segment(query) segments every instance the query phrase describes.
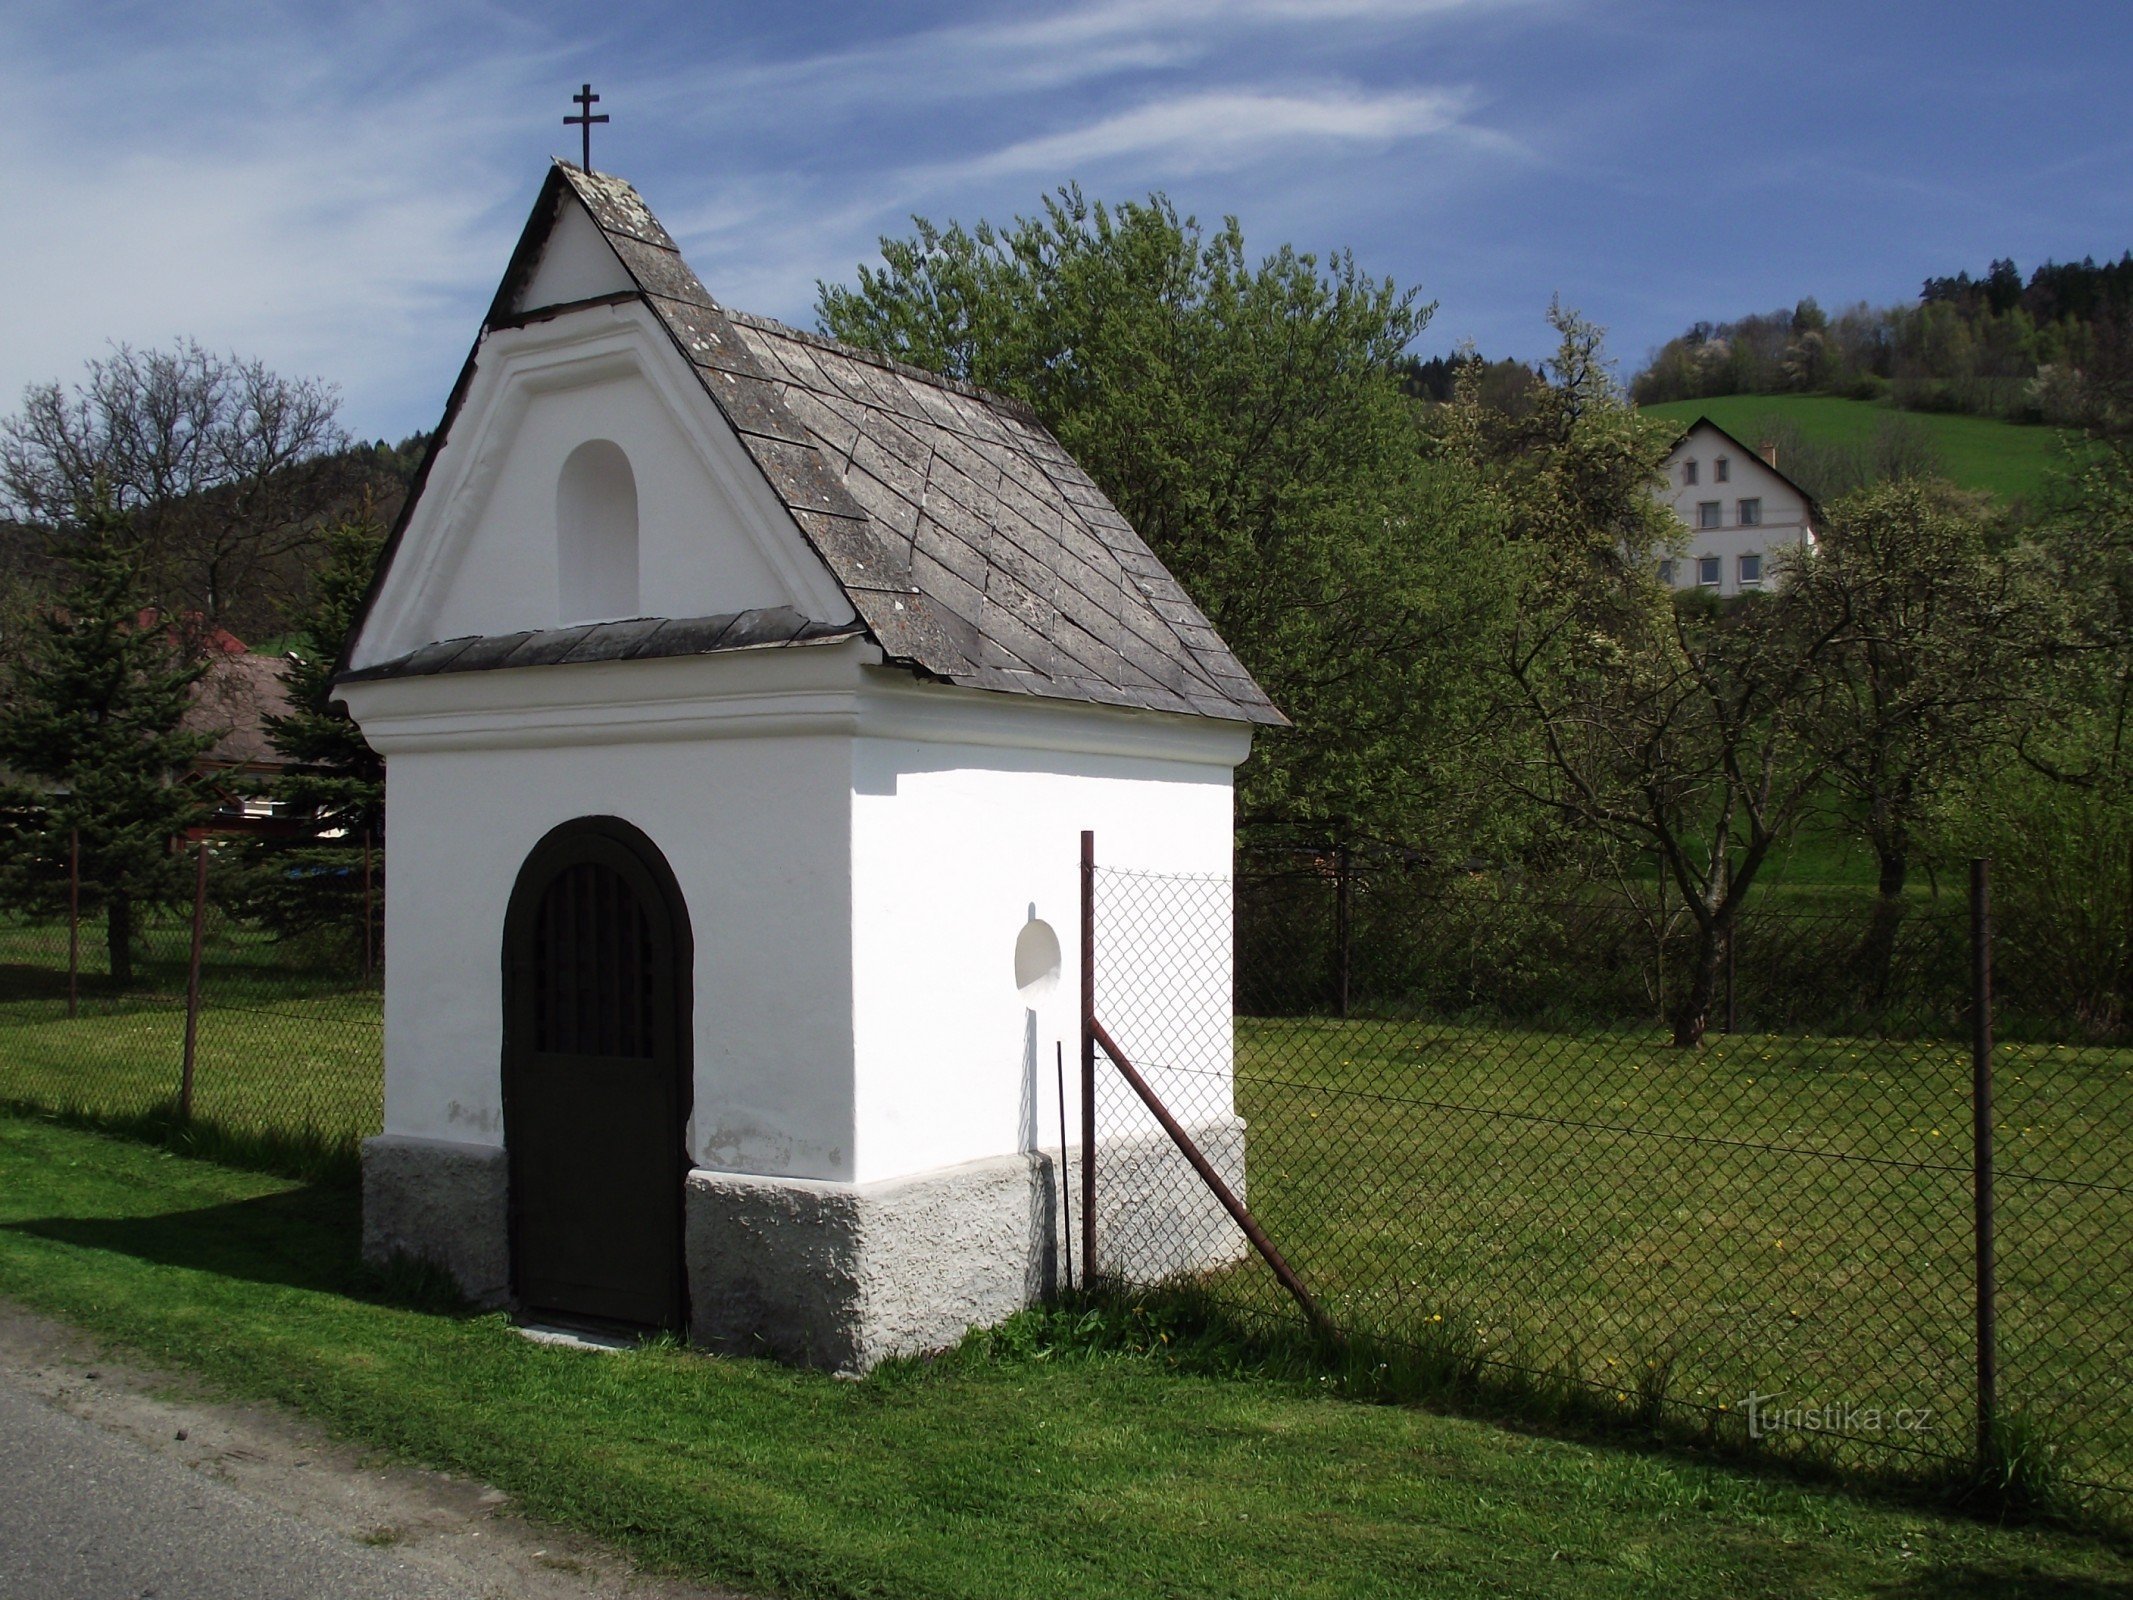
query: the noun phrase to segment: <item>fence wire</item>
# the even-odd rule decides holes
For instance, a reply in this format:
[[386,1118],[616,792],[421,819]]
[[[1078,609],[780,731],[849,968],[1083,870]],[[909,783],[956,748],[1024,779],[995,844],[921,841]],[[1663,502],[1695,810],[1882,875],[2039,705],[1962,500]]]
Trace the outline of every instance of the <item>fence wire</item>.
[[[1233,882],[1098,869],[1095,886],[1099,1016],[1188,1128],[1243,1127],[1236,1167],[1253,1211],[1337,1326],[1475,1367],[1563,1382],[1641,1415],[1672,1414],[1711,1435],[1838,1458],[1891,1451],[1963,1462],[1978,1441],[1968,904],[1921,897],[1895,917],[1870,905],[1771,910],[1745,920],[1713,994],[1711,1030],[1697,1047],[1677,1048],[1669,1022],[1693,973],[1694,923],[1652,895],[1546,896],[1505,880],[1288,852],[1243,860]],[[2050,1456],[2050,1474],[2073,1488],[2133,1495],[2133,1048],[2117,1012],[2003,941],[1996,1069],[1999,1411]],[[1297,1310],[1237,1239],[1204,1282],[1241,1311],[1285,1319]],[[1101,1168],[1141,1127],[1130,1090],[1098,1071]],[[1158,1193],[1148,1209],[1150,1235],[1190,1199]],[[1196,1180],[1175,1163],[1140,1176],[1182,1192]]]
[[[63,894],[57,906],[0,913],[0,1102],[117,1123],[184,1122],[195,1132],[298,1163],[352,1159],[359,1142],[382,1126],[382,859],[341,844],[284,846],[227,839],[208,843],[207,893],[200,907],[200,955],[189,1092],[185,1072],[194,926],[192,896],[178,893],[134,908],[128,958],[112,951],[107,912],[93,884],[84,886],[85,909],[71,931]],[[174,877],[188,891],[197,882],[191,862]]]

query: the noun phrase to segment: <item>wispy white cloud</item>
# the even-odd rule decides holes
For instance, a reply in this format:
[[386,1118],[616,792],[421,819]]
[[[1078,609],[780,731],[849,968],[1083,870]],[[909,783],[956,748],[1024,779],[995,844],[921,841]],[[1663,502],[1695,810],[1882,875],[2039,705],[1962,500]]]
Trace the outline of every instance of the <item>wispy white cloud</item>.
[[1412,90],[1375,93],[1344,89],[1316,93],[1215,89],[1155,99],[1066,130],[1019,140],[928,175],[935,186],[951,178],[1029,174],[1070,176],[1094,166],[1113,168],[1130,162],[1142,181],[1233,166],[1312,145],[1379,145],[1444,133],[1458,128],[1474,97],[1459,90]]
[[[0,198],[13,224],[0,235],[0,412],[32,381],[71,379],[112,340],[161,345],[182,334],[342,384],[350,425],[371,434],[427,424],[443,397],[537,183],[542,155],[565,147],[562,97],[583,75],[596,78],[618,120],[595,146],[644,187],[718,292],[739,304],[804,319],[817,277],[841,278],[913,212],[1004,216],[1070,176],[1140,187],[1224,173],[1224,205],[1251,212],[1310,160],[1363,161],[1426,139],[1443,155],[1500,156],[1469,92],[1424,80],[1375,45],[1457,19],[1577,0],[1089,0],[898,31],[829,52],[713,27],[692,11],[549,19],[500,0],[366,0],[287,8],[208,0],[177,15],[118,0],[19,0],[0,11],[0,91],[39,138],[17,144],[0,170]],[[825,17],[823,37],[851,32]]]
[[525,163],[510,158],[525,106],[553,99],[554,62],[529,43],[475,59],[424,58],[419,43],[439,13],[384,6],[352,19],[331,52],[286,13],[205,9],[164,33],[104,31],[90,49],[53,35],[51,14],[25,9],[0,22],[0,53],[26,69],[7,91],[21,114],[56,135],[16,146],[0,169],[0,200],[14,224],[0,233],[0,274],[12,299],[0,348],[0,408],[33,382],[74,378],[112,341],[162,345],[181,335],[262,358],[285,372],[324,375],[343,386],[351,423],[376,430],[405,426],[411,394],[440,394],[468,340],[467,303],[498,272],[531,185]]
[[722,62],[719,95],[705,95],[697,84],[674,83],[668,110],[702,120],[716,120],[731,106],[775,93],[798,94],[816,116],[846,114],[859,108],[994,99],[1201,64],[1219,70],[1225,58],[1270,35],[1293,46],[1297,38],[1339,27],[1354,45],[1362,28],[1405,28],[1432,21],[1527,12],[1569,0],[1084,0],[1031,13],[924,28],[844,49],[775,59]]

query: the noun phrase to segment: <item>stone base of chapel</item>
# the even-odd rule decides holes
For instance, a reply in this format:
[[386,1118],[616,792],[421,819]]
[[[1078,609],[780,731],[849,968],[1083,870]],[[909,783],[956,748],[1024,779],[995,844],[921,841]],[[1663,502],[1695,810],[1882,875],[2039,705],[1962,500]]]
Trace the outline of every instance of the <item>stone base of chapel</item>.
[[[940,1349],[1051,1294],[1064,1282],[1061,1162],[1042,1152],[1012,1155],[877,1183],[857,1184],[691,1170],[685,1180],[685,1246],[691,1340],[710,1348],[857,1375],[891,1357]],[[476,1306],[509,1304],[510,1260],[506,1154],[503,1148],[383,1134],[363,1145],[363,1255],[375,1263],[403,1255],[440,1266]],[[1106,1277],[1144,1283],[1228,1265],[1247,1250],[1242,1234],[1166,1135],[1154,1132],[1102,1141],[1098,1169],[1098,1267]],[[1241,1199],[1245,1190],[1245,1129],[1241,1119],[1227,1118],[1190,1130],[1198,1146]],[[1080,1278],[1080,1157],[1067,1160],[1064,1178],[1074,1210],[1071,1248],[1076,1279]]]
[[[685,1231],[693,1342],[707,1347],[857,1375],[888,1358],[940,1349],[1045,1297],[1063,1282],[1060,1160],[1040,1152],[996,1158],[893,1180],[861,1185],[694,1170],[687,1177]],[[1248,1248],[1240,1231],[1168,1138],[1156,1132],[1101,1143],[1098,1168],[1098,1267],[1108,1277],[1146,1283],[1230,1264]],[[1231,1118],[1189,1131],[1240,1199],[1244,1192],[1244,1123]],[[1080,1158],[1074,1151],[1064,1174],[1075,1211],[1071,1246],[1076,1278],[1080,1273]]]
[[380,1264],[399,1256],[426,1261],[444,1269],[471,1303],[498,1307],[509,1300],[510,1268],[506,1152],[498,1147],[389,1134],[366,1140],[362,1149],[362,1248],[365,1259]]

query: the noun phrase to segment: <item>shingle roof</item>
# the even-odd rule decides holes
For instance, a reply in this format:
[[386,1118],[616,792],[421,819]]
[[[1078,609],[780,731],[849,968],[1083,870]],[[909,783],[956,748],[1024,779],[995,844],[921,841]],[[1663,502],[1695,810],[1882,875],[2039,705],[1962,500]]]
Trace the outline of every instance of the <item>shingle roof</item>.
[[1024,406],[935,374],[719,306],[629,183],[556,163],[491,312],[488,327],[510,326],[514,296],[533,270],[566,188],[582,202],[636,286],[638,297],[660,321],[810,545],[842,586],[867,631],[890,659],[959,686],[1269,724],[1285,721],[1184,591],[1083,470]]
[[211,735],[215,742],[197,759],[206,766],[279,767],[288,764],[267,735],[265,718],[289,715],[292,709],[281,673],[284,661],[277,657],[246,652],[241,645],[215,652],[204,675],[194,684],[180,725],[186,732]]
[[810,619],[789,608],[780,607],[689,619],[642,618],[437,641],[400,657],[337,675],[339,682],[357,682],[510,667],[571,664],[593,661],[649,659],[837,642],[861,633],[859,624],[832,624]]

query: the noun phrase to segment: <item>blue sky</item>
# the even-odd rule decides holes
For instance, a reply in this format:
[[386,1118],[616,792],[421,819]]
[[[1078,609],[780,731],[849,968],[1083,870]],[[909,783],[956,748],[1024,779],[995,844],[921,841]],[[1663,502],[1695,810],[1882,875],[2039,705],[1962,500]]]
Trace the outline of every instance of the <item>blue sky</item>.
[[1910,298],[1923,277],[2011,254],[2023,265],[2133,247],[2133,5],[1684,0],[1061,0],[1048,4],[508,4],[495,0],[152,4],[10,0],[0,15],[0,80],[9,130],[0,175],[0,407],[36,380],[73,377],[113,339],[154,346],[184,335],[339,383],[352,430],[394,437],[433,424],[550,156],[576,150],[567,96],[590,77],[615,121],[596,133],[595,164],[635,181],[723,301],[808,324],[817,278],[844,280],[914,213],[969,221],[1029,212],[1054,184],[1118,199],[1161,189],[1203,219],[1236,213],[1253,248],[1353,249],[1363,266],[1439,302],[1420,354],[1474,341],[1488,355],[1541,356],[1551,295],[1604,324],[1624,373],[1685,324],[1820,297],[1825,305]]

